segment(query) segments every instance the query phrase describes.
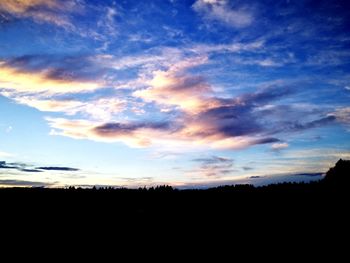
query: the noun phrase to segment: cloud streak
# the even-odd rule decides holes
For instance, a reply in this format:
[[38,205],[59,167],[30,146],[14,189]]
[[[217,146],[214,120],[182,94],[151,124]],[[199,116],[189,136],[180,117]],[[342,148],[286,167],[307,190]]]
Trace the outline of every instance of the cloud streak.
[[9,170],[16,170],[20,172],[32,173],[36,173],[48,171],[55,171],[72,172],[76,172],[80,170],[76,168],[66,167],[57,167],[53,166],[45,167],[35,167],[32,165],[24,163],[15,163],[17,162],[12,163],[8,163],[5,161],[0,161],[0,169]]
[[233,169],[234,163],[234,162],[231,158],[227,158],[218,156],[210,156],[212,157],[192,159],[192,161],[201,165],[191,171],[194,174],[200,174],[201,176],[210,177],[215,177],[219,178],[226,175],[230,174],[236,170]]
[[217,21],[221,23],[230,27],[238,28],[242,28],[251,25],[254,19],[252,13],[246,8],[241,7],[239,8],[231,8],[229,1],[223,0],[198,0],[192,5],[193,9],[201,15],[205,20],[212,21]]
[[0,186],[11,187],[48,187],[54,185],[54,183],[42,182],[34,181],[30,181],[11,179],[0,179]]
[[0,1],[0,13],[4,12],[13,16],[17,18],[29,18],[39,23],[49,23],[70,30],[72,30],[74,27],[66,13],[78,12],[78,10],[82,8],[78,1],[70,0],[64,2],[55,0],[17,0],[15,1]]

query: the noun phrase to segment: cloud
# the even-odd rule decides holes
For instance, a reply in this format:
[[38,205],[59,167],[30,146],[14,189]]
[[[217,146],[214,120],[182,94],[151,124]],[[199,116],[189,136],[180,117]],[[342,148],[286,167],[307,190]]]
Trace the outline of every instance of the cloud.
[[[118,98],[105,98],[96,96],[91,100],[79,98],[78,93],[94,92],[104,87],[104,82],[101,78],[103,69],[95,64],[91,57],[64,57],[41,55],[39,56],[24,56],[0,61],[0,94],[14,100],[18,103],[33,107],[41,111],[48,112],[62,112],[68,115],[74,115],[79,113],[97,119],[110,120],[111,116],[124,110],[126,104],[125,101]],[[69,98],[66,94],[70,94]]]
[[0,161],[0,169],[18,169],[18,167],[16,166],[11,165],[13,164],[8,164],[4,161]]
[[106,14],[104,18],[105,19],[98,22],[99,26],[105,27],[110,36],[115,36],[117,32],[115,21],[115,18],[118,14],[117,9],[113,7],[106,7]]
[[[280,143],[279,135],[323,126],[331,123],[338,117],[324,112],[317,113],[292,105],[273,104],[299,91],[296,87],[285,86],[281,83],[258,88],[254,91],[233,96],[218,97],[213,87],[203,75],[193,73],[197,68],[208,64],[208,52],[230,52],[236,50],[256,50],[263,42],[253,42],[247,45],[239,44],[230,47],[225,45],[217,47],[207,45],[184,52],[177,49],[160,49],[160,54],[156,54],[119,58],[109,55],[71,57],[67,56],[24,56],[0,61],[0,93],[22,104],[36,108],[41,111],[63,113],[72,118],[46,118],[52,129],[50,134],[66,136],[78,139],[87,139],[106,142],[122,142],[133,147],[159,146],[167,148],[184,146],[188,148],[197,147],[207,147],[217,149],[240,149],[259,144]],[[130,67],[137,67],[139,79],[125,82],[114,89],[128,88],[128,92],[117,97],[116,92],[109,96],[96,93],[106,85],[104,73],[110,70],[128,69]],[[159,121],[150,121],[149,114],[159,113]],[[89,97],[78,95],[82,92],[90,92]],[[125,116],[124,112],[132,112],[133,117]],[[185,52],[190,52],[190,56],[185,56]],[[287,113],[290,120],[284,119]]]
[[[165,120],[169,120],[171,115],[171,121],[163,121],[157,122],[144,120],[120,121],[110,121],[104,122],[80,119],[48,118],[49,125],[53,128],[51,134],[67,136],[74,138],[85,139],[108,142],[123,142],[132,147],[145,147],[153,145],[169,147],[184,145],[188,148],[195,147],[207,147],[217,149],[239,149],[259,144],[282,143],[277,136],[284,133],[289,133],[323,126],[333,122],[335,117],[320,113],[316,117],[314,111],[307,111],[296,106],[272,105],[273,102],[283,99],[298,91],[288,87],[277,85],[261,88],[256,91],[229,98],[216,97],[211,85],[202,76],[194,75],[188,70],[207,62],[207,57],[193,57],[171,65],[168,69],[152,71],[150,79],[142,79],[149,86],[135,91],[132,95],[143,100],[143,107],[152,104],[160,110]],[[286,121],[284,117],[287,113],[291,120]],[[300,121],[301,117],[306,120]]]
[[4,12],[13,16],[17,18],[30,18],[37,22],[42,23],[49,23],[70,30],[74,29],[74,26],[67,15],[69,13],[78,12],[82,7],[78,1],[70,0],[66,1],[48,0],[18,0],[14,1],[0,1],[0,13]]
[[242,149],[253,145],[270,143],[280,141],[275,138],[265,138],[242,136],[230,137],[218,132],[217,133],[205,134],[189,123],[188,125],[183,127],[181,123],[142,123],[138,122],[122,123],[100,123],[83,120],[72,120],[61,118],[47,118],[48,122],[52,129],[50,134],[70,137],[76,139],[86,139],[103,142],[121,142],[126,144],[131,147],[142,147],[157,146],[163,148],[175,148],[188,149],[202,147],[206,147],[218,149]]
[[185,74],[185,70],[203,64],[207,61],[207,57],[198,57],[194,58],[191,58],[175,64],[166,71],[158,70],[153,72],[153,78],[147,83],[151,86],[146,89],[135,91],[132,95],[139,97],[148,102],[154,101],[160,104],[173,106],[177,106],[181,109],[188,112],[196,112],[209,106],[207,101],[203,95],[207,94],[212,91],[204,78],[200,76],[194,76]]
[[297,123],[299,122],[294,123],[289,127],[287,127],[291,130],[299,131],[302,130],[308,129],[315,128],[332,123],[336,120],[336,117],[331,115],[329,116],[328,116],[318,119],[309,122],[303,123]]
[[56,0],[17,0],[15,1],[1,1],[0,4],[0,10],[6,11],[10,13],[18,14],[22,14],[36,7],[57,8],[61,7],[60,6]]
[[97,82],[73,79],[69,77],[65,78],[57,75],[57,70],[54,68],[47,67],[43,69],[31,70],[26,70],[25,66],[19,67],[12,66],[4,61],[0,61],[0,88],[11,91],[20,92],[36,93],[41,92],[45,92],[48,94],[58,94],[79,92],[96,90],[100,86]]
[[311,177],[319,177],[324,175],[324,173],[301,173],[297,174],[292,174],[292,176],[296,176]]
[[20,169],[20,171],[25,172],[34,173],[39,172],[43,172],[43,171],[36,169]]
[[152,140],[157,140],[157,133],[162,137],[164,133],[170,130],[170,124],[166,122],[152,123],[153,122],[145,123],[136,123],[107,123],[93,128],[92,133],[96,136],[101,138],[105,138],[120,141],[125,141],[129,144],[134,146],[141,147],[149,146],[152,144]]
[[13,187],[46,187],[54,185],[54,183],[43,182],[31,181],[18,180],[10,179],[0,179],[0,186]]
[[5,161],[0,161],[0,169],[3,169],[8,170],[6,169],[16,170],[20,172],[36,173],[40,172],[49,171],[58,171],[73,172],[78,171],[80,170],[76,168],[66,167],[50,167],[52,166],[46,167],[35,167],[34,169],[33,165],[28,164],[24,163],[15,163],[17,162],[12,163],[8,163]]
[[329,114],[331,115],[327,116],[330,118],[335,118],[337,121],[346,125],[350,125],[350,107],[344,107],[336,110],[335,112]]
[[76,168],[66,167],[38,167],[35,169],[50,171],[78,171],[80,170]]
[[52,98],[47,100],[46,96],[42,98],[38,95],[34,95],[30,96],[12,93],[6,93],[18,103],[26,105],[37,109],[44,112],[59,112],[64,113],[68,115],[75,115],[79,113],[87,117],[97,120],[101,120],[108,121],[112,119],[115,114],[122,112],[126,109],[127,102],[123,100],[116,98],[97,98],[92,100],[88,100],[82,101],[70,99],[61,100]]
[[239,28],[247,27],[252,24],[254,18],[252,13],[246,8],[241,7],[233,9],[228,1],[224,0],[198,0],[192,5],[193,9],[201,15],[205,19],[211,21],[217,21],[221,23],[230,27]]
[[213,157],[205,158],[200,158],[194,159],[191,161],[207,164],[213,164],[224,163],[228,163],[233,164],[233,160],[232,159],[218,156],[211,156]]
[[212,157],[192,159],[192,161],[200,164],[200,166],[190,171],[189,173],[193,173],[194,175],[198,174],[203,175],[209,177],[220,177],[231,173],[234,171],[233,167],[234,163],[232,159],[230,158],[223,157],[217,156],[210,156]]
[[283,149],[285,149],[289,147],[289,145],[290,144],[286,143],[280,142],[282,143],[275,143],[271,145],[271,149],[275,151],[279,151]]
[[88,139],[105,142],[122,142],[132,147],[146,147],[163,140],[166,138],[170,141],[169,133],[171,133],[172,128],[170,123],[164,122],[129,122],[119,123],[115,122],[111,123],[101,123],[82,120],[71,120],[60,118],[47,118],[49,124],[53,129],[50,135],[57,135],[66,136],[77,139]]
[[[203,55],[213,53],[229,53],[248,52],[257,51],[263,47],[265,43],[261,40],[250,42],[245,43],[235,42],[227,44],[195,44],[185,49],[188,51]],[[246,58],[245,61],[247,60]]]

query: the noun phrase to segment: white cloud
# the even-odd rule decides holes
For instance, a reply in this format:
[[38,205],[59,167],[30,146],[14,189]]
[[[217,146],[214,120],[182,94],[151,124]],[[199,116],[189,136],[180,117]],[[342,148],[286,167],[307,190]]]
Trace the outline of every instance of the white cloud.
[[114,115],[123,111],[126,109],[126,101],[116,98],[102,98],[90,101],[86,101],[84,102],[76,100],[65,100],[45,99],[40,97],[40,95],[34,96],[21,96],[18,93],[17,97],[12,97],[16,102],[32,107],[44,112],[61,112],[67,115],[74,115],[78,114],[78,113],[91,118],[95,120],[99,120],[108,121],[112,120]]
[[247,10],[248,9],[240,8],[232,9],[227,0],[198,0],[192,5],[193,9],[204,17],[204,19],[218,21],[226,25],[233,27],[237,27],[239,28],[249,26],[253,21],[253,17],[252,13]]

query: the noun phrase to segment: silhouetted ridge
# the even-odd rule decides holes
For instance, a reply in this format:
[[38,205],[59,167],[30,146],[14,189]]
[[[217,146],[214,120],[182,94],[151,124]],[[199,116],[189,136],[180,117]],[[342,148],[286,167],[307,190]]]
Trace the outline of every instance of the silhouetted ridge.
[[324,182],[330,185],[333,185],[337,187],[341,187],[344,188],[349,186],[350,180],[350,160],[344,160],[340,159],[333,168],[330,168],[325,177]]

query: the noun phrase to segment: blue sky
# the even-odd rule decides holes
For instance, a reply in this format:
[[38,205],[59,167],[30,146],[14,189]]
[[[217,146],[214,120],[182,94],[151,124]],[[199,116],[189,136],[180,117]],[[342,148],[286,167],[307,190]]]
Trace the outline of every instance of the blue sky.
[[251,183],[258,185],[274,182],[318,180],[336,160],[350,158],[350,7],[348,1],[293,1],[165,0],[152,1],[32,0],[0,1],[0,186],[30,186],[107,185],[132,187],[168,184],[177,187],[207,187],[224,184]]

